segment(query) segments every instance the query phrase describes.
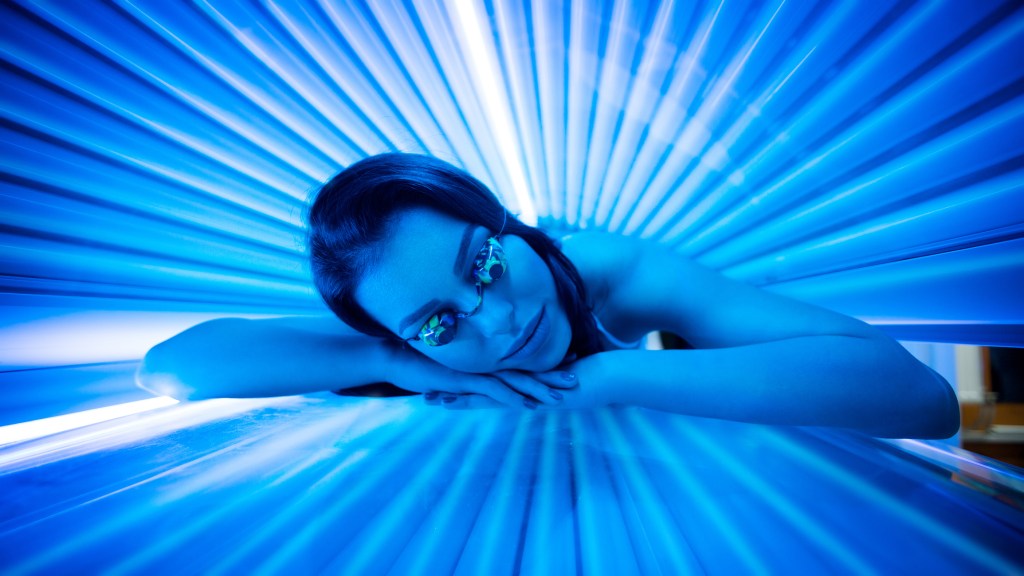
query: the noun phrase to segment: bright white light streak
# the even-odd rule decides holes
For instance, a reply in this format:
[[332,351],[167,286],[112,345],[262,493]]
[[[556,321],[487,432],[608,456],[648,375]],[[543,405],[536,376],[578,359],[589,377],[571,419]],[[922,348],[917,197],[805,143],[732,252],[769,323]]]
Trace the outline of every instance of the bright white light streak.
[[[940,2],[914,6],[920,11],[909,19],[900,20],[899,27],[895,28],[867,55],[862,57],[855,65],[848,67],[836,81],[830,84],[795,118],[790,121],[789,125],[781,129],[773,142],[763,147],[758,156],[747,163],[741,171],[751,173],[755,168],[770,169],[784,162],[785,158],[780,158],[779,154],[789,154],[793,152],[782,145],[796,133],[798,140],[808,138],[803,132],[827,120],[824,115],[835,112],[837,102],[851,98],[871,82],[871,74],[876,63],[892,57],[897,53],[908,37],[921,27],[928,25],[929,20],[940,7]],[[780,181],[750,197],[737,209],[718,219],[708,227],[689,234],[687,249],[693,251],[703,249],[700,243],[701,239],[722,227],[747,210],[756,206],[785,185],[820,163],[826,156],[845,144],[847,139],[784,175]]]
[[[791,188],[800,186],[799,178],[824,162],[836,162],[845,147],[855,145],[860,137],[870,137],[874,131],[886,129],[888,123],[900,121],[903,117],[902,112],[941,87],[944,83],[956,81],[958,72],[968,69],[970,65],[983,60],[985,55],[996,49],[1004,42],[1011,41],[1019,35],[1024,26],[1024,18],[1002,29],[997,33],[988,35],[959,54],[957,59],[946,62],[915,83],[911,87],[880,107],[866,119],[844,133],[839,140],[827,148],[822,148],[820,152],[767,188],[757,193],[746,203],[719,219],[696,235],[691,241],[690,250],[706,250],[715,240],[715,236],[728,238],[727,242],[734,242],[742,236],[760,231],[760,226],[755,227],[743,218],[749,214],[758,212],[757,205],[788,193]],[[806,122],[805,118],[798,118],[791,122],[794,126],[801,122]],[[881,58],[882,50],[872,58]],[[813,202],[817,196],[808,199]]]
[[749,44],[747,48],[739,59],[730,63],[726,78],[721,83],[718,89],[714,91],[711,99],[702,103],[702,107],[707,107],[712,110],[716,110],[720,104],[723,97],[731,92],[734,84],[740,73],[745,69],[751,55],[760,43],[764,36],[770,28],[781,10],[785,4],[785,0],[782,0],[776,9],[753,42]]
[[270,406],[283,407],[300,404],[306,401],[303,396],[253,399],[219,399],[180,403],[172,410],[155,410],[140,418],[126,417],[104,422],[76,430],[74,434],[62,434],[48,438],[43,442],[31,442],[9,445],[0,450],[0,471],[5,473],[73,457],[81,454],[112,449],[184,429],[197,427],[214,420],[224,419]]
[[[213,120],[223,125],[249,142],[255,144],[314,179],[320,178],[325,172],[324,166],[309,163],[315,158],[304,151],[289,150],[270,132],[249,122],[244,122],[232,112],[227,112],[193,94],[174,85],[147,67],[136,63],[123,54],[107,50],[108,54],[129,66],[134,72]],[[234,71],[223,66],[213,59],[204,55],[155,19],[130,2],[122,2],[122,7],[163,37],[211,73],[230,85],[274,117],[280,120],[287,110],[276,110],[276,104],[262,98],[250,84]]]
[[[767,449],[780,456],[789,456],[797,462],[805,474],[820,474],[823,479],[823,485],[836,487],[833,493],[837,495],[844,489],[856,496],[857,500],[874,509],[885,510],[892,523],[906,523],[914,533],[920,535],[922,547],[926,545],[925,538],[933,538],[935,546],[964,555],[993,573],[1009,574],[1019,572],[1019,568],[1009,559],[999,556],[997,552],[986,548],[970,537],[968,532],[960,532],[952,526],[938,522],[928,513],[920,510],[911,503],[893,494],[884,491],[864,475],[851,473],[837,464],[801,445],[788,439],[785,435],[765,427],[761,438]],[[725,460],[719,446],[697,434],[695,427],[689,425],[690,433],[681,430],[684,435],[700,441],[709,456]],[[861,559],[853,554],[846,557],[847,561],[863,566],[865,573],[876,573],[863,564]],[[839,559],[838,552],[847,548],[849,544],[836,542],[830,553]],[[738,479],[750,481],[758,477],[746,473],[746,469],[740,469]],[[766,495],[763,500],[768,505],[778,504],[779,500]],[[810,542],[817,536],[813,531],[805,532]],[[792,512],[803,516],[802,510],[794,505]],[[827,531],[822,531],[819,536],[827,536]],[[852,505],[853,498],[844,500]]]
[[[269,154],[260,154],[260,162],[254,162],[250,156],[238,154],[237,150],[211,143],[209,134],[204,133],[201,137],[161,120],[149,117],[131,107],[130,100],[105,97],[99,90],[81,85],[56,69],[43,67],[21,55],[7,52],[4,56],[13,60],[42,77],[66,89],[89,99],[106,110],[178,144],[183,147],[240,173],[245,174],[276,190],[290,191],[296,188],[294,179],[308,183],[309,177],[293,167],[281,162],[274,163],[280,159]],[[51,120],[33,123],[41,130],[53,133],[60,138],[77,141],[82,147],[95,148],[94,135],[88,132],[83,138],[76,138],[79,134],[59,133],[53,130],[52,116],[48,114],[44,118]],[[44,114],[43,110],[34,104],[33,112]],[[23,118],[19,118],[20,122],[30,124]],[[15,115],[8,109],[9,114]]]
[[517,506],[521,501],[514,496],[524,488],[520,479],[532,467],[527,457],[532,446],[530,439],[534,425],[535,414],[524,414],[518,420],[515,431],[509,444],[475,525],[455,573],[460,575],[479,574],[499,574],[507,568],[502,562],[504,558],[500,549],[506,546],[508,535],[518,533],[521,527],[522,512]]
[[565,80],[566,40],[564,36],[564,17],[561,7],[549,2],[533,5],[534,54],[537,79],[537,94],[539,99],[541,140],[541,160],[546,168],[546,182],[548,198],[548,213],[554,220],[565,220],[565,203],[562,197],[566,191],[565,178],[566,153],[565,148],[565,95],[566,91]]
[[151,347],[196,324],[219,317],[224,314],[85,310],[66,313],[62,310],[47,308],[43,312],[23,320],[0,331],[0,365],[41,367],[110,362],[133,361],[143,357]]
[[[805,506],[796,498],[779,491],[771,481],[758,474],[752,474],[747,463],[722,450],[720,444],[710,438],[709,434],[691,423],[676,418],[672,423],[678,435],[672,435],[693,449],[703,452],[704,459],[712,461],[719,465],[724,473],[733,478],[751,494],[757,494],[763,503],[775,513],[778,525],[786,524],[799,535],[801,541],[818,547],[823,552],[820,556],[842,564],[844,573],[873,574],[877,572],[857,552],[854,544],[844,541],[835,530],[831,530],[817,518],[808,513]],[[796,447],[797,443],[765,426],[758,430],[763,436],[771,438],[771,443]],[[795,448],[802,451],[809,459],[818,456],[803,448]],[[844,473],[849,479],[854,474]],[[771,572],[765,568],[764,573]]]
[[[424,113],[437,121],[439,127],[434,134],[420,132],[421,138],[434,137],[430,152],[441,159],[453,161],[484,182],[493,183],[496,179],[489,166],[480,156],[498,156],[487,135],[490,123],[485,119],[468,71],[450,19],[445,17],[445,12],[421,0],[414,2],[414,13],[400,2],[393,0],[389,2],[375,2],[369,4],[388,49],[395,52],[404,78],[408,77],[416,94],[426,107]],[[492,189],[499,191],[503,188],[496,185]],[[503,186],[507,192],[511,186]]]
[[955,473],[968,474],[1005,487],[1018,493],[1024,493],[1024,477],[1019,468],[1012,468],[1001,463],[994,463],[986,460],[972,452],[958,448],[952,449],[947,445],[932,441],[926,441],[910,439],[877,439],[938,464]]
[[[692,514],[708,520],[706,530],[717,530],[720,541],[729,542],[729,548],[736,560],[744,564],[742,572],[750,574],[766,574],[771,573],[758,556],[750,540],[750,532],[742,530],[743,519],[731,517],[718,502],[720,498],[705,479],[719,476],[721,471],[708,472],[707,478],[699,478],[689,466],[684,465],[673,445],[684,439],[672,435],[673,443],[666,439],[668,430],[656,425],[643,413],[633,410],[625,418],[630,430],[635,430],[636,436],[660,456],[659,460],[672,477],[673,485],[679,487],[679,492],[686,495],[687,506],[694,508]],[[692,452],[686,456],[702,462],[706,458],[695,458]],[[699,467],[704,470],[710,469],[706,463]],[[654,486],[649,486],[649,490],[655,490]]]
[[[324,569],[324,573],[361,575],[370,574],[383,556],[382,552],[401,534],[413,533],[418,529],[409,524],[415,520],[431,522],[445,522],[435,532],[441,532],[452,519],[468,485],[474,479],[469,475],[457,475],[443,495],[437,496],[440,501],[431,506],[429,515],[423,515],[422,495],[430,493],[440,478],[448,476],[454,462],[462,462],[471,469],[478,459],[484,456],[487,441],[494,432],[494,426],[481,436],[477,436],[480,427],[469,418],[461,418],[457,424],[447,428],[445,440],[432,445],[430,454],[425,464],[417,467],[415,472],[402,475],[402,489],[371,520],[367,519],[361,531],[352,539],[360,544],[349,548],[348,553],[341,556],[330,566]],[[457,546],[435,547],[434,553],[457,554]]]
[[564,453],[560,450],[559,429],[562,420],[568,413],[554,411],[544,414],[544,423],[536,472],[533,482],[533,499],[530,507],[526,536],[524,540],[521,573],[536,575],[578,573],[579,567],[575,565],[575,555],[551,554],[551,550],[568,550],[574,548],[573,524],[576,520],[572,511],[574,502],[570,502],[568,467]]
[[[99,542],[108,541],[116,534],[142,522],[145,518],[160,514],[163,509],[158,506],[136,506],[90,525],[89,530],[84,530],[62,539],[53,546],[27,559],[21,564],[13,567],[5,565],[5,574],[55,573],[60,571],[54,565],[67,565],[70,557],[87,553],[83,551],[96,549]],[[193,403],[187,403],[175,411],[162,413],[162,417],[146,419],[142,425],[127,426],[107,431],[108,434],[121,435],[131,434],[136,440],[140,440],[139,429],[144,429],[147,436],[159,436],[174,430],[194,427],[212,420],[225,418],[275,403],[281,405],[281,398],[273,399],[239,400],[215,400]],[[223,455],[238,452],[240,448],[254,444],[270,434],[266,433],[259,436],[252,436],[200,457],[188,461],[80,504],[86,506],[103,499],[176,475],[187,475],[189,471],[219,459]],[[113,447],[109,445],[98,446],[94,444],[89,451],[94,452]],[[0,467],[7,462],[5,455],[0,460]],[[101,438],[93,438],[86,441],[97,441]]]
[[[1024,118],[1024,101],[1016,105],[1007,105],[952,132],[916,148],[889,164],[884,165],[827,196],[820,196],[820,202],[808,202],[803,209],[784,218],[774,219],[759,226],[757,235],[742,236],[718,245],[702,256],[702,262],[717,269],[725,268],[754,252],[761,246],[775,244],[779,241],[842,217],[855,209],[855,202],[862,206],[893,199],[906,194],[906,190],[892,190],[892,184],[900,174],[918,172],[921,182],[928,182],[927,171],[943,165],[943,159],[957,154],[971,146],[985,146],[985,140],[999,127],[1016,125],[1019,118]],[[875,232],[898,223],[885,221],[875,229],[849,234],[824,242],[820,236],[815,237],[812,250],[851,240],[861,235]],[[929,215],[922,209],[925,204],[916,204],[913,216],[905,217],[902,221]]]
[[528,58],[522,55],[522,42],[529,37],[523,7],[520,3],[498,2],[493,5],[497,32],[496,36],[501,39],[501,53],[516,121],[520,136],[521,152],[524,159],[528,181],[537,214],[551,214],[547,196],[541,182],[545,167],[539,129],[538,98],[535,69],[533,65],[534,58],[544,59],[548,57],[546,53],[531,52]]
[[[380,149],[381,141],[365,124],[355,125],[353,117],[343,118],[333,112],[340,109],[340,102],[327,100],[330,91],[312,77],[304,63],[300,62],[274,37],[265,31],[262,26],[240,26],[210,3],[202,0],[201,6],[210,16],[261,63],[288,87],[331,123],[321,124],[314,118],[286,102],[279,102],[275,99],[264,97],[259,90],[253,90],[250,97],[275,118],[280,120],[320,150],[326,152],[333,158],[348,158],[347,150],[336,146],[340,136],[350,139],[360,153]],[[330,129],[337,126],[344,126],[344,133]]]
[[[638,43],[629,41],[626,37],[630,31],[628,20],[630,7],[633,3],[627,0],[618,0],[614,6],[609,27],[609,34],[601,66],[600,81],[595,104],[596,108],[592,118],[590,145],[587,150],[587,158],[584,168],[585,175],[580,214],[580,219],[585,222],[596,223],[594,217],[598,202],[599,190],[607,172],[620,111],[631,83],[630,65]],[[644,10],[641,6],[635,10]]]
[[454,6],[462,34],[461,38],[467,43],[466,52],[473,68],[475,84],[479,91],[481,101],[487,113],[499,149],[517,201],[520,220],[529,225],[536,225],[538,219],[535,206],[528,187],[525,173],[520,156],[521,147],[518,135],[514,128],[506,92],[500,88],[501,78],[493,46],[485,42],[484,37],[491,37],[490,24],[479,16],[475,0],[456,0]]
[[0,446],[37,439],[59,433],[113,420],[134,414],[138,414],[177,404],[178,400],[163,396],[148,399],[42,419],[0,427]]
[[[686,467],[677,452],[653,423],[636,408],[624,410],[623,418],[615,418],[608,409],[598,412],[599,429],[609,446],[610,452],[620,456],[613,474],[619,489],[620,499],[629,494],[644,522],[645,534],[651,549],[657,552],[665,574],[691,574],[704,572],[692,549],[686,544],[686,538],[663,501],[647,467],[641,463],[637,448],[638,444],[645,446],[671,476],[672,485],[678,487],[678,494],[685,495],[687,506],[699,510],[704,517],[712,519],[712,523],[706,529],[719,531],[723,538],[727,538],[734,555],[747,561],[747,573],[764,573],[763,565],[754,558],[746,539],[716,510],[716,496],[707,490],[708,484],[695,477]],[[624,425],[628,426],[631,437],[627,437]]]
[[568,66],[566,81],[567,100],[565,112],[566,146],[565,187],[564,191],[565,205],[565,220],[570,226],[578,223],[586,151],[589,147],[589,121],[594,94],[593,78],[596,74],[598,49],[597,42],[596,18],[588,18],[586,2],[573,2],[569,29]]
[[[776,85],[750,105],[733,124],[721,139],[710,148],[724,151],[732,147],[748,127],[753,125],[769,102],[803,65],[817,48],[813,46],[796,66]],[[705,195],[694,207],[684,211],[676,211],[673,215],[683,214],[684,218],[662,236],[662,241],[668,242],[681,234],[713,208],[714,202],[718,200],[735,185],[736,179],[739,175],[728,179],[709,194]],[[687,197],[701,184],[707,174],[711,173],[715,163],[702,163],[695,171],[694,177],[688,178],[681,188],[684,192],[680,195]],[[742,169],[732,171],[734,175],[742,173]],[[667,204],[664,210],[671,212]]]
[[[458,546],[452,546],[454,527],[467,519],[475,516],[467,506],[467,495],[478,488],[479,478],[472,474],[456,473],[432,507],[413,539],[406,547],[405,553],[409,553],[410,549],[416,548],[415,556],[409,565],[401,565],[401,573],[418,574],[430,574],[440,557],[462,553]],[[493,469],[493,461],[496,455],[491,452],[495,447],[495,438],[498,433],[498,419],[479,418],[472,423],[471,444],[467,447],[453,436],[447,444],[464,453],[457,459],[461,469],[470,470]],[[407,518],[411,511],[392,504],[388,512]],[[406,503],[409,507],[418,503],[413,495]],[[414,487],[407,487],[401,494],[415,493]],[[386,531],[379,537],[388,538],[387,526],[379,525]],[[443,460],[445,455],[439,451],[434,457]],[[430,478],[424,474],[424,481],[436,481],[436,477]],[[482,505],[486,498],[481,498]]]
[[[710,97],[702,102],[692,121],[695,125],[707,127],[707,139],[679,146],[670,156],[665,166],[685,167],[689,163],[685,160],[704,149],[699,165],[700,171],[689,174],[683,184],[693,181],[688,187],[669,187],[662,192],[662,196],[669,194],[667,201],[661,204],[653,219],[645,228],[643,236],[657,235],[691,200],[693,192],[706,174],[717,171],[729,163],[727,150],[717,142],[708,145],[709,138],[727,95],[733,94],[733,87],[740,74],[745,70],[751,55],[761,42],[785,4],[783,0],[776,8],[756,37],[749,42],[739,57],[731,61],[724,74],[724,78],[716,82]],[[673,175],[664,181],[674,183],[677,177]],[[683,142],[688,141],[684,131]],[[671,158],[677,155],[682,156],[677,159]],[[678,174],[679,170],[674,170],[673,174]]]
[[[366,449],[357,449],[336,458],[340,461],[324,474],[323,478],[303,490],[297,490],[289,501],[289,505],[283,508],[262,523],[258,532],[241,542],[236,543],[227,554],[221,557],[218,562],[204,571],[209,576],[232,575],[244,570],[237,565],[243,562],[245,557],[264,547],[276,544],[267,542],[276,535],[282,534],[288,525],[301,525],[303,518],[313,517],[319,513],[324,494],[334,494],[344,490],[344,481],[348,479],[351,471],[358,468],[372,452]],[[275,486],[280,479],[274,481],[270,486]]]
[[643,44],[644,52],[634,81],[623,110],[623,119],[621,131],[616,137],[608,164],[608,169],[600,185],[594,219],[599,225],[606,225],[613,205],[618,202],[622,185],[629,173],[635,166],[641,135],[648,125],[652,115],[662,98],[659,88],[663,82],[678,49],[667,35],[673,21],[681,16],[675,12],[676,4],[671,0],[659,4],[654,23]]
[[644,220],[655,207],[661,195],[651,193],[650,189],[661,170],[652,176],[651,172],[664,152],[666,143],[681,139],[684,127],[688,129],[696,124],[692,122],[684,124],[686,110],[694,94],[697,81],[694,77],[724,5],[722,0],[711,15],[705,14],[698,30],[679,63],[684,68],[673,75],[673,79],[650,124],[651,132],[639,152],[634,163],[649,169],[634,169],[628,176],[619,193],[621,197],[612,216],[612,230],[618,230],[623,219],[627,222],[626,235],[637,227],[639,222],[629,226],[636,219]]
[[[354,517],[361,512],[354,510],[370,499],[370,494],[388,485],[390,479],[408,477],[407,462],[422,459],[425,441],[439,436],[436,429],[447,426],[446,434],[452,430],[451,416],[426,418],[421,411],[416,418],[421,423],[416,428],[418,441],[390,442],[394,435],[407,430],[405,426],[383,426],[381,433],[370,436],[370,442],[374,444],[369,450],[378,451],[383,447],[392,446],[387,453],[389,457],[386,461],[377,461],[373,467],[363,466],[358,468],[359,473],[356,477],[351,467],[343,472],[345,490],[338,491],[337,497],[325,503],[301,525],[301,529],[294,531],[286,541],[277,543],[272,552],[260,566],[248,572],[255,574],[279,574],[287,571],[306,551],[305,547],[315,540],[315,536],[340,522],[342,518]],[[435,454],[426,458],[431,463],[439,461]],[[353,540],[361,538],[360,530],[351,535]],[[342,547],[352,542],[342,542]]]
[[[269,1],[266,7],[332,81],[337,90],[342,91],[353,103],[359,112],[377,123],[375,127],[391,142],[407,143],[408,139],[418,137],[408,124],[401,124],[405,118],[394,118],[396,112],[389,106],[390,98],[372,86],[367,79],[357,72],[335,42],[331,42],[323,20],[310,15],[305,7],[291,3],[283,9],[277,2]],[[425,145],[417,140],[417,147],[421,148]]]
[[[400,114],[400,118],[433,154],[450,154],[451,148],[444,135],[451,137],[452,126],[439,127],[436,117],[424,105],[422,94],[418,92],[417,86],[408,82],[400,68],[403,61],[400,54],[398,59],[380,57],[388,53],[389,47],[374,31],[375,26],[364,17],[355,5],[323,0],[318,3],[337,33],[344,38],[358,60],[358,64],[366,69],[370,80],[379,87],[378,91],[391,101]],[[403,45],[392,46],[396,50],[402,50]]]
[[[181,477],[160,491],[149,507],[154,510],[161,510],[175,501],[214,493],[219,490],[230,490],[229,486],[243,484],[255,476],[263,478],[281,474],[268,484],[268,488],[296,475],[306,467],[336,457],[336,450],[319,451],[304,462],[294,462],[294,455],[306,453],[332,431],[345,430],[361,410],[349,408],[338,418],[328,418],[312,425],[307,422],[284,429],[280,426],[270,433],[260,437],[259,449],[249,450],[235,450],[233,458],[218,459],[210,466],[201,468]],[[233,497],[220,500],[217,507],[204,507],[190,516],[189,522],[178,527],[171,533],[150,540],[147,545],[133,548],[130,553],[124,553],[117,564],[104,570],[110,576],[134,574],[146,571],[145,567],[164,557],[170,557],[190,539],[202,533],[221,520],[230,517],[262,498],[266,499],[269,489],[245,491]],[[350,457],[343,460],[343,464],[352,461]]]
[[[343,457],[340,453],[335,457],[339,462],[322,474],[316,469],[311,470],[310,474],[321,474],[319,478],[291,498],[289,506],[261,524],[259,531],[249,536],[246,541],[237,544],[214,565],[205,570],[208,575],[237,574],[241,569],[239,564],[244,562],[246,558],[269,546],[287,530],[289,525],[306,525],[306,518],[318,517],[323,513],[324,500],[334,502],[334,495],[341,493],[353,482],[352,476],[358,474],[363,461],[378,450],[374,446],[387,446],[406,430],[404,426],[392,425],[413,418],[414,412],[407,403],[389,402],[376,405],[371,412],[360,405],[353,405],[346,408],[353,420],[346,415],[345,421],[335,427],[344,430]],[[289,479],[290,473],[271,481],[268,487],[276,486]],[[319,454],[314,456],[317,464],[322,460]]]
[[578,547],[581,565],[576,572],[596,576],[645,572],[644,566],[636,557],[638,550],[648,549],[643,533],[628,535],[629,523],[623,521],[626,514],[621,508],[630,505],[628,495],[616,490],[607,469],[611,466],[602,452],[593,449],[596,440],[590,437],[587,424],[577,411],[569,414],[569,428],[572,440],[569,445],[576,494],[575,505],[578,521],[579,542]]
[[[436,0],[412,0],[416,14],[404,28],[418,31],[414,34],[402,32],[393,25],[394,17],[378,18],[382,28],[389,36],[391,48],[396,51],[432,114],[444,128],[438,131],[452,151],[450,158],[439,154],[432,148],[432,153],[445,160],[451,160],[489,186],[511,209],[512,205],[512,187],[507,180],[507,176],[491,158],[497,158],[499,153],[486,117],[473,82],[472,73],[464,56],[464,42],[460,41],[456,23],[448,10],[439,10]],[[433,53],[434,59],[422,60],[424,56]],[[418,18],[418,26],[411,23]]]

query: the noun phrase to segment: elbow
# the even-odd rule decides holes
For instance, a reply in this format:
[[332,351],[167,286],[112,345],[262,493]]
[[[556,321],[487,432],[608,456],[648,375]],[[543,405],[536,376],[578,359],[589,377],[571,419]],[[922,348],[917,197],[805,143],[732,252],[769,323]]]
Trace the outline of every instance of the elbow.
[[894,394],[889,396],[884,424],[874,431],[875,436],[893,438],[946,439],[955,435],[960,430],[961,420],[959,401],[953,388],[941,375],[906,352],[900,347],[896,356],[888,356],[888,362],[878,362],[893,367],[895,371],[887,373],[888,377],[877,380],[900,383],[892,388]]
[[135,374],[135,382],[138,387],[156,396],[166,396],[181,401],[201,399],[196,389],[188,386],[182,381],[180,374],[169,365],[165,350],[159,345],[149,351],[143,359]]
[[941,376],[930,368],[926,367],[930,377],[928,382],[929,400],[917,408],[917,424],[914,428],[912,436],[905,436],[921,439],[946,439],[952,437],[959,431],[961,424],[960,408],[958,399],[951,385]]
[[155,346],[147,352],[136,373],[136,385],[154,395],[167,396],[180,401],[205,399],[225,396],[223,387],[219,384],[217,356],[225,348],[221,343],[246,326],[247,320],[232,318],[223,318],[199,324]]
[[961,424],[961,418],[959,401],[951,385],[943,378],[929,368],[941,389],[941,398],[938,402],[938,406],[935,412],[934,435],[928,438],[943,439],[952,437],[959,431]]

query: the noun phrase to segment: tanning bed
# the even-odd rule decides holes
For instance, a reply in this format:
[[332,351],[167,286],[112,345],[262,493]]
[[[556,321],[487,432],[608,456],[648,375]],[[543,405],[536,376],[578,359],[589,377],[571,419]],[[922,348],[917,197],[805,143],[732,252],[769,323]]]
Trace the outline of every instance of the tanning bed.
[[370,154],[396,150],[434,154],[479,176],[525,221],[551,229],[598,229],[652,239],[738,279],[867,320],[902,340],[1024,347],[1024,15],[1017,1],[714,1],[710,2],[203,0],[193,2],[10,0],[0,3],[0,280],[0,573],[11,574],[94,573],[608,574],[861,573],[1010,574],[1024,571],[1023,471],[942,442],[876,439],[841,430],[757,426],[626,408],[573,413],[445,412],[411,398],[359,399],[329,395],[178,403],[135,388],[132,373],[149,346],[211,317],[321,314],[302,254],[302,208],[311,191],[340,167]]

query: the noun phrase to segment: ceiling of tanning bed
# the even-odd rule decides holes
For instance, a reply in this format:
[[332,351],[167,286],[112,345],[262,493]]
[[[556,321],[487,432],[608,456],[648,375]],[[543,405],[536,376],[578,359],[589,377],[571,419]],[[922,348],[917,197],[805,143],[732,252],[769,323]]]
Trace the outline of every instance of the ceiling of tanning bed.
[[[1024,19],[1017,3],[793,2],[404,2],[64,2],[41,0],[0,5],[0,169],[2,362],[6,367],[128,360],[198,317],[324,313],[311,287],[303,250],[303,207],[318,185],[341,167],[370,154],[396,150],[437,155],[481,178],[521,218],[553,230],[598,229],[653,239],[737,278],[863,318],[907,339],[1024,345],[1024,300],[1020,299],[1024,222],[1024,99]],[[68,354],[36,337],[47,330],[79,352]],[[80,330],[83,314],[96,321],[93,332]]]

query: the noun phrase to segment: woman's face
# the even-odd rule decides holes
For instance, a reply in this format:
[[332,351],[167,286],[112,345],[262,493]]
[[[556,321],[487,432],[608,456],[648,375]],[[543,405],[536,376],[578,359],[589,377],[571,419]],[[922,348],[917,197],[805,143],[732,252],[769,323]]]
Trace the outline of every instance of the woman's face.
[[[464,222],[429,208],[413,208],[398,214],[378,250],[377,256],[356,288],[355,299],[374,319],[427,356],[448,367],[465,372],[486,373],[509,369],[532,371],[550,370],[559,364],[567,352],[571,338],[569,322],[559,302],[551,272],[543,261],[524,240],[517,236],[503,235],[498,239],[506,261],[504,273],[488,284],[482,284],[482,302],[478,298],[477,280],[473,276],[476,256],[497,231]],[[446,311],[448,321],[455,320],[455,335],[448,344],[428,346],[428,338],[414,339],[435,315],[442,317]],[[456,313],[469,313],[476,312],[464,318],[455,317]]]

